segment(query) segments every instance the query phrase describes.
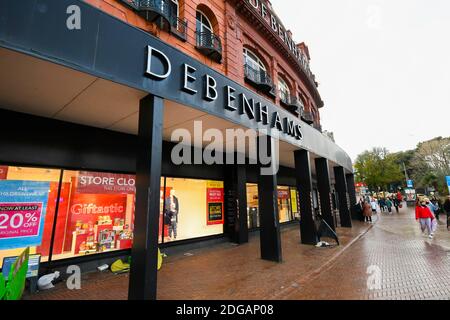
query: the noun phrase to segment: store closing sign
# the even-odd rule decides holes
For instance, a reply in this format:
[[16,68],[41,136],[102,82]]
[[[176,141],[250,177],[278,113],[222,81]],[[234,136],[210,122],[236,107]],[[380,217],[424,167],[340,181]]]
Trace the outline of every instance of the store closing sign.
[[120,193],[127,194],[131,194],[135,193],[135,175],[118,174],[95,172],[80,172],[77,181],[77,192],[85,194],[115,194]]
[[224,216],[223,212],[224,202],[224,183],[221,181],[207,181],[207,225],[211,225],[222,224],[224,223]]
[[23,181],[5,180],[0,182],[0,249],[9,249],[40,245],[42,241],[42,236],[50,186],[50,182]]

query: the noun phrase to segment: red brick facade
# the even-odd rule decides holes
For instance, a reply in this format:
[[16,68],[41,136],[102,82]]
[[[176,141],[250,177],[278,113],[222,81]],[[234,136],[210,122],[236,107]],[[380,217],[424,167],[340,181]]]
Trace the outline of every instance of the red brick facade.
[[[245,81],[243,52],[244,48],[251,50],[265,64],[268,73],[277,87],[280,76],[288,84],[291,94],[301,99],[304,105],[304,111],[312,113],[316,125],[320,124],[319,108],[324,105],[317,90],[317,85],[312,74],[308,76],[307,72],[302,71],[300,64],[291,53],[294,45],[293,41],[288,45],[279,39],[292,39],[291,31],[284,29],[278,19],[275,33],[272,19],[277,16],[272,11],[270,1],[266,0],[178,0],[179,17],[187,22],[186,40],[184,40],[161,28],[154,22],[150,22],[124,3],[126,0],[84,0],[92,5],[126,22],[150,33],[193,57],[202,63],[211,67],[250,89],[258,92],[281,107],[278,89],[273,96],[264,94]],[[198,9],[205,14],[213,26],[213,32],[220,37],[222,45],[222,62],[216,62],[205,55],[196,48],[196,13]],[[309,58],[308,49],[304,42],[296,45],[295,51],[301,52],[308,62]],[[268,10],[266,16],[261,15],[261,8]]]

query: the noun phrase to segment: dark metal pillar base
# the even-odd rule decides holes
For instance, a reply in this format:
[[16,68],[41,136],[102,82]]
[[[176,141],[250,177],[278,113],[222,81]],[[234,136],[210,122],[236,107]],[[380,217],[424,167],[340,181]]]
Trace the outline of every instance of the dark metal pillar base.
[[[279,219],[277,189],[277,175],[262,175],[260,171],[258,181],[258,193],[260,217],[260,241],[261,255],[262,259],[271,261],[280,262],[282,261],[282,255]],[[262,136],[257,139],[267,139],[266,142],[269,150],[272,150],[272,138],[268,136]],[[273,162],[275,156],[272,151],[270,153]],[[260,141],[258,141],[258,150],[260,146]]]
[[350,212],[348,203],[347,192],[346,179],[343,166],[334,166],[334,172],[336,184],[336,190],[338,195],[339,203],[339,211],[341,227],[345,227],[350,228],[352,227]]
[[225,169],[225,228],[224,232],[229,235],[231,241],[238,244],[248,243],[247,203],[246,184],[246,169],[244,164],[227,165]]
[[316,158],[315,163],[318,189],[320,201],[320,206],[322,218],[326,221],[329,226],[330,226],[335,232],[336,228],[332,212],[331,191],[329,169],[328,160],[325,158]]
[[316,226],[313,218],[312,191],[312,185],[311,168],[309,152],[305,150],[298,150],[294,152],[296,176],[296,183],[299,194],[300,208],[300,229],[301,243],[304,244],[316,245],[318,241]]
[[131,264],[128,296],[129,300],[155,300],[157,296],[157,259],[160,207],[160,189],[162,146],[163,112],[164,99],[150,95],[140,100],[139,119],[138,148],[137,155],[136,193],[133,246],[131,256]]
[[348,173],[350,174],[346,174],[346,180],[347,190],[349,197],[349,201],[351,216],[353,220],[359,220],[358,214],[355,209],[355,205],[357,204],[356,194],[355,185],[354,174],[352,173]]

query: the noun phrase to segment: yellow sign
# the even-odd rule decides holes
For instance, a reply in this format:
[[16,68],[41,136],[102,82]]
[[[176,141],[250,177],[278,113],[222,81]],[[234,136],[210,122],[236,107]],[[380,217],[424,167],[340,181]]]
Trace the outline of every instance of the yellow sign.
[[297,191],[293,189],[291,189],[291,202],[292,212],[298,212],[297,203]]
[[207,185],[206,187],[209,188],[224,188],[224,182],[222,181],[218,181],[208,180],[206,181]]

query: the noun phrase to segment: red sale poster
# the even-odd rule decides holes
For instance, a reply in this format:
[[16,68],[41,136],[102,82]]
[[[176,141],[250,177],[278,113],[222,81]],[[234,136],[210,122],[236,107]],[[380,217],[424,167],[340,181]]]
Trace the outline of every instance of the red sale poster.
[[0,239],[28,237],[38,236],[39,234],[42,215],[42,203],[1,203],[0,208],[0,223],[1,227],[0,232]]
[[223,182],[219,181],[207,181],[206,197],[207,203],[207,225],[211,225],[222,224],[224,223],[224,187]]

